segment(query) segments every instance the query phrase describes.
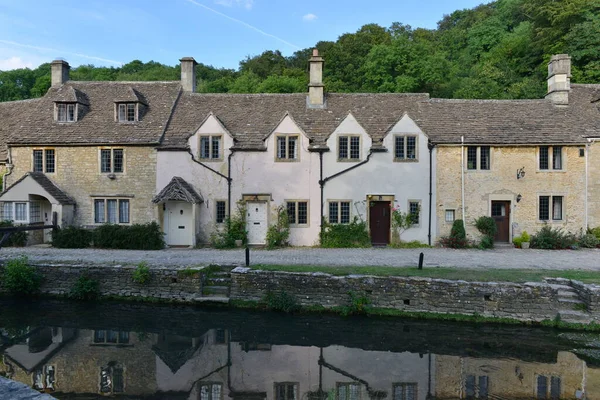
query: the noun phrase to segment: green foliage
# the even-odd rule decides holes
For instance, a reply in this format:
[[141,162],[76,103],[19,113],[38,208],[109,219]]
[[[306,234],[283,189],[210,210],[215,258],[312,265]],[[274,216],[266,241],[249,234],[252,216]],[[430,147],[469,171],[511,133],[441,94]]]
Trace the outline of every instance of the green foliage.
[[321,247],[328,248],[362,248],[371,246],[371,241],[368,232],[366,223],[360,220],[355,216],[352,222],[348,224],[330,224],[323,220],[323,229],[320,236]]
[[600,227],[594,227],[596,228],[588,229],[588,233],[592,234],[597,238],[600,240]]
[[237,208],[237,213],[230,218],[228,216],[225,221],[224,228],[215,230],[211,235],[210,240],[212,246],[218,249],[235,248],[235,240],[241,240],[243,244],[247,244],[246,218],[245,220],[246,210],[245,203],[239,202]]
[[494,238],[491,236],[486,235],[482,236],[479,247],[482,249],[490,249],[494,247]]
[[94,246],[98,248],[119,249],[146,250],[157,250],[165,248],[164,235],[159,225],[155,222],[144,224],[123,225],[109,224],[104,224],[95,229],[93,236]]
[[289,244],[288,240],[290,232],[289,225],[289,221],[287,211],[284,206],[280,206],[276,208],[277,215],[277,219],[276,223],[270,226],[267,231],[266,238],[266,247],[269,249],[286,246]]
[[584,234],[579,237],[577,241],[579,246],[585,248],[597,248],[600,243],[600,241],[595,235],[591,234]]
[[413,226],[417,222],[420,210],[415,214],[408,212],[402,212],[397,206],[392,209],[391,221],[392,219],[392,227],[397,235],[397,241],[401,242],[401,237],[402,233]]
[[[12,233],[8,240],[2,245],[5,247],[22,247],[26,245],[28,236],[28,232],[24,231],[20,232],[16,232]],[[0,221],[0,228],[5,227],[13,227],[14,225],[12,221]]]
[[33,267],[29,266],[27,257],[23,256],[18,258],[8,260],[5,265],[3,277],[4,285],[8,292],[14,295],[31,295],[38,292],[41,284],[42,278]]
[[143,261],[136,266],[136,268],[132,274],[132,279],[135,283],[143,285],[149,282],[151,278],[151,273],[147,263]]
[[341,307],[340,312],[343,316],[365,314],[369,311],[369,307],[370,301],[366,295],[358,295],[351,291],[348,293],[349,297],[349,301],[347,305]]
[[388,247],[400,249],[423,248],[430,248],[433,246],[430,246],[417,240],[413,240],[415,241],[405,242],[401,242],[391,243]]
[[494,237],[497,232],[497,226],[495,221],[492,217],[486,216],[481,216],[475,220],[475,225],[478,230],[483,234],[479,247],[483,249],[489,249],[494,247]]
[[515,247],[520,248],[522,247],[522,243],[523,241],[521,236],[517,236],[513,238],[513,241],[512,241]]
[[468,247],[468,243],[464,226],[463,220],[460,219],[455,220],[451,229],[450,236],[442,236],[439,240],[439,244],[444,247],[457,248],[464,248]]
[[530,242],[531,239],[529,234],[524,230],[521,235],[522,242]]
[[53,229],[52,234],[52,246],[59,248],[85,248],[90,247],[93,237],[93,232],[85,228],[72,226],[67,226],[69,227]]
[[300,309],[300,307],[295,298],[283,290],[279,292],[268,291],[263,300],[266,305],[268,309],[275,311],[280,311],[288,313],[291,313]]
[[520,248],[522,247],[522,243],[530,242],[531,240],[531,238],[527,231],[523,231],[520,236],[517,236],[513,238],[513,245],[514,243],[515,247]]
[[69,294],[69,298],[77,300],[94,300],[98,298],[100,294],[99,286],[99,282],[83,274],[78,279],[75,284],[71,289]]
[[530,245],[532,248],[545,249],[566,249],[570,248],[576,244],[576,238],[570,233],[566,233],[560,228],[553,228],[548,225],[544,225],[538,232],[531,237]]
[[202,270],[192,268],[190,267],[186,267],[186,268],[178,270],[177,272],[177,276],[183,278],[191,278],[197,276],[201,271]]

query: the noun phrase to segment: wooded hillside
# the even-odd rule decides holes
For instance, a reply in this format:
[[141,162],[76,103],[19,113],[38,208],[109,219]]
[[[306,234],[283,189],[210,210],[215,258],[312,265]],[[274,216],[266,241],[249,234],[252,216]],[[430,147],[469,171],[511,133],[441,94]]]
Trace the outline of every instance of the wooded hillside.
[[[429,92],[433,97],[452,98],[512,99],[542,97],[546,90],[547,62],[552,54],[568,53],[573,59],[573,83],[600,83],[600,0],[498,0],[475,8],[456,11],[444,17],[433,30],[411,27],[398,22],[387,28],[374,24],[365,25],[355,33],[344,34],[335,41],[322,41],[314,45],[325,58],[325,85],[328,92]],[[241,61],[238,70],[216,68],[199,63],[197,71],[199,92],[259,93],[264,92],[280,93],[305,92],[308,84],[307,63],[312,48],[307,48],[285,58],[279,51],[270,51]],[[71,80],[178,80],[180,76],[179,66],[172,67],[151,61],[146,63],[136,60],[117,68],[81,66],[71,70]],[[0,102],[38,97],[44,94],[50,86],[50,64],[44,64],[33,70],[25,69],[0,72]]]

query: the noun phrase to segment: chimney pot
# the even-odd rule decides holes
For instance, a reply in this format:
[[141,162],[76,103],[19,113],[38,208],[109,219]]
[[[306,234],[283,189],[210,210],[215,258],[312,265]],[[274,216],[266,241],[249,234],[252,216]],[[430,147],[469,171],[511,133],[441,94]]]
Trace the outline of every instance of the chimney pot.
[[314,48],[316,49],[313,49],[312,53],[313,57],[317,57],[319,56],[319,52],[318,49]]
[[70,67],[68,63],[63,60],[57,59],[51,62],[51,86],[54,87],[60,86],[69,80],[69,75]]
[[180,59],[181,67],[181,84],[184,91],[189,92],[196,92],[196,72],[195,70],[197,63],[193,57],[184,57]]
[[571,70],[571,58],[566,54],[560,54],[556,55],[553,55],[548,65],[548,91],[546,98],[550,99],[555,105],[568,105],[569,101]]
[[308,102],[308,108],[324,108],[325,104],[323,78],[323,68],[324,60],[319,55],[318,49],[313,49],[312,56],[309,60],[310,68]]

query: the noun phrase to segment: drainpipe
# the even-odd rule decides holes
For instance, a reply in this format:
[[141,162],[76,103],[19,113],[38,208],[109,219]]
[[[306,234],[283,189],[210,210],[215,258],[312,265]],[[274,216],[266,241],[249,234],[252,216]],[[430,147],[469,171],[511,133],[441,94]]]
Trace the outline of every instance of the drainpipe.
[[588,218],[589,214],[588,206],[589,207],[588,201],[589,193],[589,158],[588,154],[590,150],[591,146],[595,141],[597,139],[588,138],[585,149],[585,191],[584,208],[585,212],[584,217],[584,226],[583,228],[585,232],[588,228],[589,224]]
[[14,166],[12,163],[11,147],[8,147],[8,162],[7,164],[8,172],[3,175],[2,185],[2,189],[3,193],[5,191],[7,186],[6,179],[7,176],[11,175],[11,174],[13,170]]
[[463,223],[466,228],[465,204],[465,184],[464,151],[464,136],[461,136],[461,199],[462,217]]
[[320,232],[322,235],[323,231],[323,227],[324,209],[323,211],[324,205],[324,189],[325,183],[323,179],[323,152],[319,152],[320,175],[319,183],[320,187]]
[[428,245],[431,246],[432,242],[431,238],[432,236],[432,210],[433,206],[432,201],[433,195],[432,191],[433,183],[433,169],[432,171],[433,163],[433,149],[435,148],[435,144],[428,142],[429,154],[429,213],[428,236]]

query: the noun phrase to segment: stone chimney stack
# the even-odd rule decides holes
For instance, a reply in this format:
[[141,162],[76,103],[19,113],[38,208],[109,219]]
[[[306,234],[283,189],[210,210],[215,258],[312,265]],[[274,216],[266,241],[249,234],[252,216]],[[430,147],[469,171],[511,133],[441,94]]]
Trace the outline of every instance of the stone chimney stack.
[[185,57],[180,59],[181,67],[181,82],[184,92],[196,92],[196,70],[195,70],[197,63],[193,57]]
[[69,76],[70,66],[66,61],[57,59],[51,62],[51,87],[55,87],[60,86],[69,80]]
[[312,57],[309,59],[310,69],[310,76],[308,100],[308,108],[325,108],[323,77],[323,67],[324,61],[322,57],[320,57],[317,49],[313,49]]
[[548,91],[546,98],[550,99],[555,105],[568,105],[569,101],[571,70],[571,58],[566,54],[560,54],[556,55],[553,55],[548,65]]

